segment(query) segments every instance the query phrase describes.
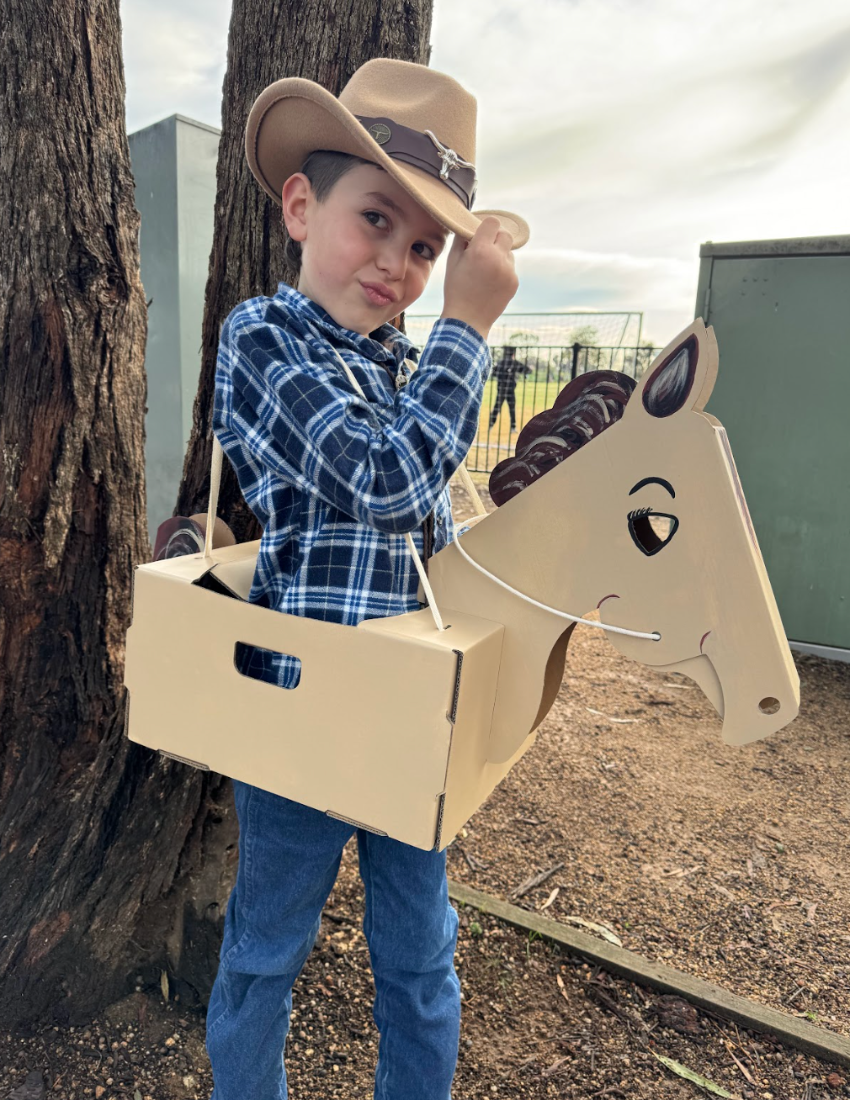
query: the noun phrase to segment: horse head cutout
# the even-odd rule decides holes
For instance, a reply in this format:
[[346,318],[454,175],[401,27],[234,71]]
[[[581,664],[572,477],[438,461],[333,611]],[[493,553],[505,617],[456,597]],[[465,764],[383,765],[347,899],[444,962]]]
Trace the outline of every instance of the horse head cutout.
[[551,409],[532,420],[517,438],[517,454],[496,466],[490,488],[499,508],[460,536],[471,560],[545,608],[532,606],[479,572],[451,544],[431,561],[432,584],[439,602],[505,623],[505,644],[491,732],[491,759],[504,760],[516,753],[545,716],[559,688],[571,628],[544,607],[579,616],[597,608],[603,624],[649,636],[608,633],[609,640],[623,655],[666,672],[682,672],[697,682],[723,718],[723,740],[740,745],[774,733],[796,717],[799,706],[799,683],[723,426],[703,409],[715,384],[719,357],[713,331],[697,319],[660,353],[637,384],[621,373],[604,371],[581,376],[566,386]]

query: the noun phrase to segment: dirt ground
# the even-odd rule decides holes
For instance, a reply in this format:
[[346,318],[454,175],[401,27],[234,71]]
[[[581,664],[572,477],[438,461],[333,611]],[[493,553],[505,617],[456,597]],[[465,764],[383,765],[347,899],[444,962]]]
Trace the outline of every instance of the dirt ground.
[[[802,686],[801,718],[769,740],[739,749],[723,745],[718,717],[695,685],[681,677],[663,676],[620,657],[597,630],[578,626],[569,649],[564,685],[536,743],[448,849],[449,876],[568,924],[575,919],[604,926],[632,950],[844,1035],[850,1035],[850,801],[850,665],[797,656]],[[464,996],[461,1050],[453,1100],[621,1097],[649,1100],[709,1095],[658,1060],[662,1055],[705,1077],[724,1093],[749,1100],[823,1100],[850,1095],[850,1072],[608,974],[536,938],[461,906],[457,964]],[[27,1040],[0,1034],[0,1100],[207,1100],[213,1088],[201,1017],[148,988],[120,1002],[86,1028],[50,1028]],[[316,947],[297,983],[286,1059],[292,1100],[350,1100],[371,1096],[378,1036],[371,1019],[372,982],[362,930],[363,897],[353,845],[348,846]],[[543,883],[516,899],[510,894],[533,874],[552,870]]]

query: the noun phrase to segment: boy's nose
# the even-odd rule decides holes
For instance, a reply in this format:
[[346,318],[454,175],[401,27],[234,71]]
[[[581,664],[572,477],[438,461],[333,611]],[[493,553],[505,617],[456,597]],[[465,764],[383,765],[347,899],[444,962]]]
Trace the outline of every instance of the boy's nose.
[[403,279],[406,272],[407,258],[407,249],[401,249],[386,247],[379,254],[377,258],[377,266],[385,275],[389,279]]

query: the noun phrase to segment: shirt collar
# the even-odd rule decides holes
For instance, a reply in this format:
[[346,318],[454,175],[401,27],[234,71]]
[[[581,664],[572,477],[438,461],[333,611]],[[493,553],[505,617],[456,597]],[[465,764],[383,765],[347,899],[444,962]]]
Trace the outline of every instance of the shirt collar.
[[364,336],[337,323],[326,310],[301,292],[285,283],[280,282],[275,298],[284,309],[287,315],[296,325],[307,326],[332,338],[335,344],[351,348],[370,360],[380,363],[394,362],[398,368],[415,348],[411,340],[391,324],[385,323],[368,336]]

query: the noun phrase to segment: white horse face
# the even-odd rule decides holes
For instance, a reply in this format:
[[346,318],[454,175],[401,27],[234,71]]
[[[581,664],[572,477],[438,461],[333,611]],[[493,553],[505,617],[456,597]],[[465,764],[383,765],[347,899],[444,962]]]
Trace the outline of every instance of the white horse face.
[[724,719],[723,739],[739,744],[768,735],[791,721],[799,707],[799,683],[724,430],[716,419],[703,411],[717,374],[717,343],[700,319],[683,332],[649,367],[626,405],[622,418],[582,451],[586,461],[573,465],[572,476],[598,471],[584,496],[600,551],[591,571],[598,586],[607,587],[598,604],[602,622],[662,635],[657,642],[609,633],[617,650],[643,663],[689,674],[701,685]]

